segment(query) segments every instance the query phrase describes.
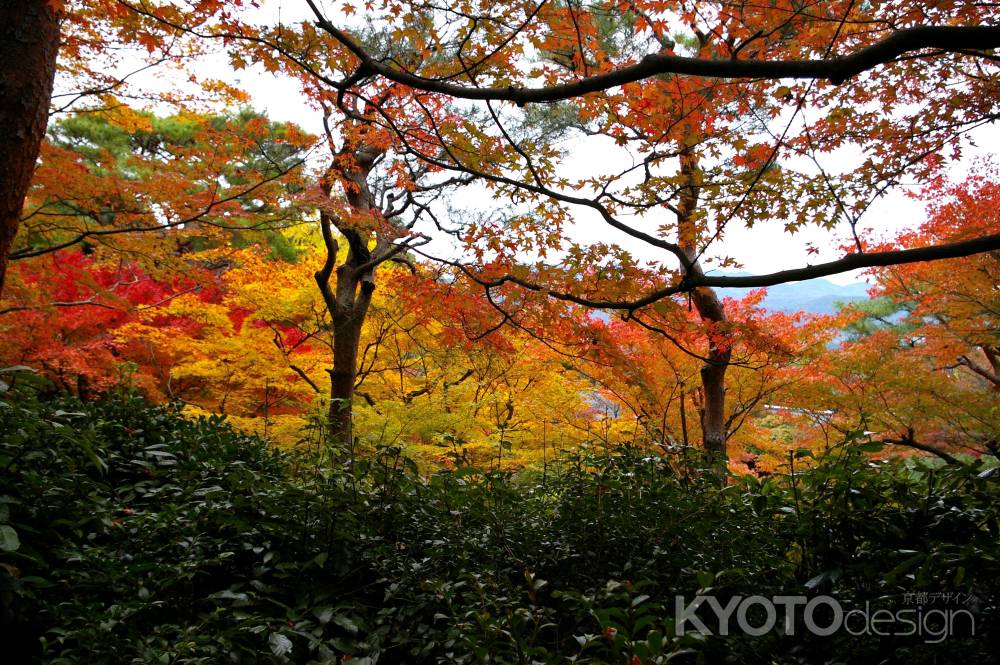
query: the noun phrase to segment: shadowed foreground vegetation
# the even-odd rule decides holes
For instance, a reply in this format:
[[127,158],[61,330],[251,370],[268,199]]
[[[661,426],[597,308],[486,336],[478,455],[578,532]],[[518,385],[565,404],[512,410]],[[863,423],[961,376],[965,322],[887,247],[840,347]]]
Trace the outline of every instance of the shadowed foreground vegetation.
[[[122,391],[92,403],[20,385],[0,395],[0,593],[6,662],[93,663],[443,663],[882,662],[989,662],[998,626],[1000,480],[980,460],[946,468],[927,460],[872,461],[870,448],[845,442],[818,460],[801,450],[792,475],[732,479],[723,490],[700,478],[697,459],[651,457],[634,449],[563,457],[554,470],[512,474],[460,467],[424,477],[392,447],[352,461],[342,451],[302,454],[280,452],[214,418],[193,421]],[[675,596],[707,591],[724,600],[734,595],[830,594],[846,607],[901,608],[918,600],[927,607],[968,609],[975,616],[975,636],[965,628],[944,639],[922,636],[785,635],[777,628],[760,637],[675,635]]]

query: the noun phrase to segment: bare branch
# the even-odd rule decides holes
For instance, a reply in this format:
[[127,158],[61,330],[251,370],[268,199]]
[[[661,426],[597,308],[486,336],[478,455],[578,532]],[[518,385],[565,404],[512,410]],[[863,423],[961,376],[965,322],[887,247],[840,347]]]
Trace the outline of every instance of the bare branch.
[[881,443],[912,448],[935,455],[949,464],[961,466],[961,462],[952,455],[936,447],[915,440],[913,430],[909,429],[905,435],[898,439],[882,439]]
[[289,364],[289,368],[303,379],[317,394],[322,392],[318,385],[299,367],[293,364]]

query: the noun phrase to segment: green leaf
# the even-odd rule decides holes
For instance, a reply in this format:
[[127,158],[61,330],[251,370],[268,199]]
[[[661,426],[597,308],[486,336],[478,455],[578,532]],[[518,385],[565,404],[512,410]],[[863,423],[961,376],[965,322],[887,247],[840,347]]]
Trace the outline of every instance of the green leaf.
[[224,600],[244,601],[248,600],[247,594],[233,591],[228,589],[211,594],[208,598]]
[[337,615],[332,618],[333,623],[343,628],[353,635],[358,633],[359,629],[358,625],[348,617],[344,615]]
[[8,525],[0,525],[0,550],[11,552],[11,551],[15,551],[21,546],[17,532],[13,528]]
[[284,656],[292,652],[293,646],[291,640],[283,634],[279,633],[271,633],[268,640],[271,650],[274,655],[279,657]]
[[648,595],[644,594],[636,597],[632,600],[631,605],[634,608],[641,604],[651,597]]
[[918,552],[895,567],[885,575],[885,580],[889,582],[893,582],[901,576],[908,572],[921,563],[926,557],[926,553]]
[[83,412],[71,412],[60,409],[53,412],[53,416],[58,417],[65,417],[69,418],[76,417],[85,417],[88,415]]

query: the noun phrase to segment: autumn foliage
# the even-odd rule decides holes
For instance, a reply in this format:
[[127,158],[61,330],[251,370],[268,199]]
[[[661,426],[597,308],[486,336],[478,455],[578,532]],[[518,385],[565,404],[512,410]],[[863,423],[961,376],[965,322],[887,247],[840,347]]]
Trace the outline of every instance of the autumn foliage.
[[[646,325],[541,298],[518,302],[516,289],[498,297],[520,313],[516,324],[475,285],[420,264],[416,273],[404,266],[387,267],[362,335],[354,414],[363,450],[398,444],[429,466],[464,463],[511,468],[548,464],[557,455],[580,445],[637,446],[673,456],[699,445],[704,405],[697,348],[706,331],[693,310],[668,309]],[[149,238],[147,247],[188,247],[150,265],[140,252],[142,245],[98,245],[62,250],[15,263],[0,329],[4,339],[2,364],[34,367],[69,392],[94,397],[125,381],[157,401],[182,403],[191,416],[216,413],[285,447],[311,446],[328,398],[322,388],[334,342],[312,274],[322,258],[322,242],[313,232],[294,225],[276,233],[282,240],[237,247],[217,244],[224,231]],[[760,290],[741,300],[725,299],[732,356],[728,377],[727,435],[733,472],[769,475],[786,466],[789,450],[824,447],[854,433],[895,443],[898,451],[989,452],[996,445],[995,310],[996,257],[986,254],[974,260],[922,264],[876,271],[871,300],[834,317],[766,312],[760,305]],[[979,178],[935,190],[928,221],[894,241],[900,244],[947,240],[972,232],[969,223],[992,225],[999,202],[994,180]]]
[[[218,413],[287,447],[327,436],[351,447],[403,446],[429,464],[547,465],[550,453],[580,445],[637,446],[671,454],[700,447],[735,473],[776,474],[792,451],[858,435],[924,454],[988,453],[996,444],[996,179],[989,163],[963,183],[948,180],[949,169],[973,146],[972,133],[995,119],[997,35],[990,6],[960,2],[832,2],[808,11],[796,2],[459,3],[445,8],[390,0],[323,8],[309,2],[289,16],[246,0],[48,2],[29,13],[51,29],[38,39],[39,99],[53,111],[28,188],[13,188],[2,258],[11,262],[2,286],[0,364],[32,366],[67,390],[89,397],[129,381],[156,401],[180,403],[191,414]],[[826,229],[842,244],[835,257],[789,271],[743,278],[720,272],[747,259],[725,241],[734,228]],[[829,317],[766,311],[761,290],[734,300],[717,287],[768,285],[851,270],[867,268],[872,300]],[[236,79],[263,73],[297,85],[316,133],[256,113]],[[866,232],[868,210],[903,182],[917,183],[928,214],[904,231]],[[584,165],[579,150],[607,158]],[[26,144],[17,163],[36,162]]]

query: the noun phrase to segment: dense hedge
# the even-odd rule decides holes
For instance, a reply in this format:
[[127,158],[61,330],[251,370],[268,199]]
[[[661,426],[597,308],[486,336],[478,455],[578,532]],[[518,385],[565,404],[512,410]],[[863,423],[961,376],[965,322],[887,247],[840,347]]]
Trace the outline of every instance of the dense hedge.
[[[215,419],[190,420],[124,392],[93,403],[28,388],[0,393],[0,584],[5,662],[95,663],[572,662],[642,663],[683,662],[990,662],[998,619],[1000,481],[979,460],[951,469],[923,461],[872,462],[865,447],[845,444],[817,461],[800,450],[794,476],[733,481],[721,490],[685,465],[628,451],[610,457],[582,451],[544,479],[527,471],[517,476],[462,468],[424,478],[391,447],[372,459],[332,466],[314,457],[281,453]],[[699,590],[725,600],[735,595],[831,594],[848,607],[902,608],[906,603],[969,608],[976,628],[931,644],[923,637],[785,635],[778,628],[760,637],[675,635],[675,594],[691,599]]]

